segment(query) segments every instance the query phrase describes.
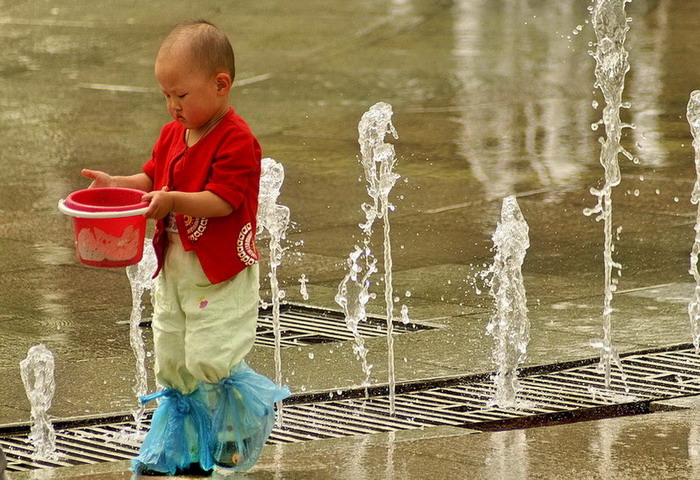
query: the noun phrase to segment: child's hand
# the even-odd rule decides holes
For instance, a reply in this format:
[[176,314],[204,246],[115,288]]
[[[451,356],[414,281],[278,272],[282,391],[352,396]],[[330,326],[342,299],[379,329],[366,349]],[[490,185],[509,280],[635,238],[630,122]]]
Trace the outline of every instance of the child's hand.
[[107,187],[112,187],[116,186],[115,180],[108,174],[104,172],[85,169],[80,171],[83,177],[89,178],[93,180],[88,188]]
[[147,218],[160,219],[165,217],[173,210],[174,204],[174,199],[171,192],[167,192],[167,187],[163,187],[163,190],[149,192],[142,197],[142,201],[150,202],[149,208],[143,215]]

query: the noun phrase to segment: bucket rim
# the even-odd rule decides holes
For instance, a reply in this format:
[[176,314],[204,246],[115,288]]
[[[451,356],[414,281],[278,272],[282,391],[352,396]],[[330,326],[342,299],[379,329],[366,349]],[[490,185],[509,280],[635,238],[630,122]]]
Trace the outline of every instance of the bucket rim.
[[[149,204],[140,199],[146,192],[137,189],[125,187],[96,187],[77,190],[67,195],[64,201],[68,208],[78,211],[93,212],[124,211],[128,211],[147,206]],[[109,205],[90,203],[90,197],[87,199],[79,199],[79,197],[92,194],[94,196],[95,194],[105,196],[110,196],[117,193],[126,194],[127,198],[123,204]]]
[[66,215],[78,218],[99,219],[119,218],[132,217],[141,215],[148,210],[148,206],[130,210],[108,211],[104,211],[100,212],[76,210],[65,205],[65,200],[61,199],[58,203],[58,209]]

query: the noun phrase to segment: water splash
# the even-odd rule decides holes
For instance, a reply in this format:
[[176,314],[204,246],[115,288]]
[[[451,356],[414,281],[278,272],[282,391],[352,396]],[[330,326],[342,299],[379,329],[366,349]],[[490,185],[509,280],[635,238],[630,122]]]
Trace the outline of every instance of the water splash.
[[[361,248],[355,245],[355,249],[347,258],[348,272],[340,284],[335,298],[336,302],[343,310],[347,327],[353,334],[354,342],[353,351],[361,364],[365,377],[362,383],[365,388],[365,393],[368,397],[367,388],[370,384],[370,380],[372,366],[367,359],[368,350],[365,345],[364,340],[359,331],[359,325],[367,319],[366,305],[371,299],[376,298],[375,294],[369,292],[370,276],[377,271],[376,265],[377,261],[372,255],[368,248]],[[364,260],[365,267],[361,266]]]
[[410,324],[411,322],[409,315],[409,310],[407,305],[402,305],[400,312],[401,312],[401,322],[405,325]]
[[388,371],[390,414],[395,413],[395,374],[393,324],[393,290],[389,211],[395,208],[388,199],[389,193],[400,176],[393,171],[396,160],[394,146],[383,141],[389,133],[396,139],[398,135],[391,121],[393,113],[391,105],[379,101],[363,114],[358,126],[361,159],[367,183],[367,191],[373,203],[363,203],[362,208],[367,221],[359,226],[364,232],[366,241],[365,246],[368,244],[374,222],[378,218],[383,219],[384,271],[384,280],[387,329]]
[[309,296],[308,292],[307,287],[308,280],[305,274],[302,274],[298,281],[299,281],[300,285],[300,293],[301,295],[303,300],[309,300]]
[[691,196],[691,203],[698,206],[697,218],[694,229],[695,231],[695,238],[690,257],[690,268],[689,273],[693,276],[696,283],[693,299],[689,303],[688,307],[691,329],[691,334],[696,353],[700,353],[700,273],[698,270],[698,260],[700,253],[700,90],[696,90],[691,93],[687,109],[687,117],[693,139],[692,143],[695,153],[695,165],[697,177]]
[[[144,396],[148,393],[145,345],[140,327],[143,310],[142,297],[146,290],[151,291],[154,283],[153,275],[157,267],[157,259],[151,239],[146,238],[144,242],[143,257],[137,264],[126,267],[126,273],[130,283],[132,299],[132,308],[130,316],[130,344],[136,360],[136,367],[135,382],[133,390],[137,398]],[[141,432],[140,428],[145,412],[145,406],[138,402],[139,407],[132,412],[136,425],[136,432]]]
[[493,263],[489,270],[490,295],[495,303],[495,311],[487,326],[487,333],[495,338],[492,353],[492,359],[497,371],[492,377],[496,388],[495,397],[489,401],[489,405],[496,405],[503,408],[518,407],[517,396],[519,385],[517,374],[518,366],[525,361],[529,336],[530,323],[528,317],[527,299],[521,270],[527,249],[530,245],[529,238],[529,228],[514,196],[503,199],[500,221],[493,236],[495,254]]
[[622,129],[634,126],[621,122],[620,109],[630,107],[622,102],[625,76],[629,70],[628,53],[623,47],[629,27],[624,5],[631,0],[597,0],[592,9],[592,23],[597,39],[597,47],[595,52],[590,52],[596,61],[595,73],[596,79],[595,86],[602,92],[606,105],[603,110],[602,123],[605,127],[605,137],[598,138],[601,145],[600,162],[604,169],[605,183],[601,189],[591,188],[591,194],[597,197],[597,206],[583,210],[586,216],[597,214],[596,221],[604,221],[604,272],[603,339],[593,341],[592,345],[601,350],[600,368],[604,371],[606,388],[610,388],[612,363],[622,370],[617,349],[612,345],[611,330],[612,299],[617,287],[618,279],[613,277],[613,268],[620,276],[622,265],[612,259],[614,248],[612,237],[612,188],[620,184],[621,176],[617,155],[622,154],[629,159],[638,162],[620,143]]
[[[285,291],[279,288],[277,270],[282,261],[284,250],[281,243],[286,237],[286,233],[290,220],[290,211],[288,207],[278,204],[277,200],[284,180],[284,169],[281,164],[270,158],[263,158],[261,164],[261,173],[257,222],[257,233],[269,232],[269,258],[270,270],[269,274],[272,300],[273,324],[275,355],[275,380],[278,386],[282,387],[281,342],[280,315],[280,302],[285,298]],[[281,401],[278,405],[278,425],[282,420]]]
[[20,362],[20,373],[31,407],[31,427],[29,439],[34,448],[32,455],[33,460],[57,460],[56,445],[56,436],[48,415],[48,411],[51,405],[55,390],[54,369],[55,365],[53,353],[42,344],[31,347],[28,351],[27,357]]

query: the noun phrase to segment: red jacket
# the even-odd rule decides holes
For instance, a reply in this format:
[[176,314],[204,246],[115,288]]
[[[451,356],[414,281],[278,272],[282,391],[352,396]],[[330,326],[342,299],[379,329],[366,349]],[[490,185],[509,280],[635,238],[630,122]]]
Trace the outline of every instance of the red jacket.
[[[143,171],[153,180],[153,190],[160,190],[166,186],[171,190],[187,192],[211,191],[229,203],[234,211],[226,217],[198,218],[177,214],[176,219],[179,235],[185,250],[194,250],[205,274],[212,283],[218,283],[231,278],[248,266],[257,262],[258,254],[255,243],[256,222],[260,176],[261,148],[244,120],[231,107],[222,120],[206,135],[191,147],[187,147],[185,141],[185,129],[180,123],[173,121],[164,126],[154,147],[151,159],[143,166]],[[158,273],[162,267],[168,240],[163,221],[158,219],[153,242],[158,260]]]

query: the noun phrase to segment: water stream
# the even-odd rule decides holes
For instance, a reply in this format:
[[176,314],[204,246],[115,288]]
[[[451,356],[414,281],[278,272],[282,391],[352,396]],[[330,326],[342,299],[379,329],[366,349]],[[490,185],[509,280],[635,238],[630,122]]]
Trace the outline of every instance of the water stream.
[[352,332],[354,340],[353,351],[360,362],[365,376],[362,384],[365,388],[365,395],[367,398],[372,367],[367,358],[368,350],[365,345],[364,340],[359,331],[359,325],[367,319],[366,304],[377,295],[369,292],[371,275],[377,271],[376,260],[367,246],[363,248],[356,245],[354,250],[347,259],[348,271],[338,288],[335,301],[343,310],[347,327]]
[[35,460],[47,459],[52,460],[57,459],[56,448],[56,435],[48,414],[55,392],[54,368],[55,364],[53,353],[42,344],[30,347],[26,358],[20,362],[20,373],[31,407],[31,429],[28,439],[35,449],[31,456]]
[[[281,164],[270,158],[262,158],[258,214],[257,219],[258,223],[257,230],[258,234],[267,231],[269,235],[269,257],[270,271],[269,275],[272,300],[273,324],[275,355],[275,381],[281,388],[282,382],[281,341],[280,316],[280,302],[285,298],[285,291],[280,289],[277,273],[277,269],[281,263],[284,250],[282,246],[290,220],[290,211],[288,207],[278,204],[277,200],[284,180],[284,169]],[[278,405],[278,424],[281,424],[282,414],[281,401]]]
[[363,203],[362,208],[366,217],[366,222],[360,226],[365,235],[365,247],[368,244],[374,222],[378,218],[383,219],[384,275],[384,288],[386,308],[388,381],[389,387],[390,412],[393,416],[395,410],[395,372],[393,326],[393,302],[392,257],[390,235],[389,210],[395,210],[388,197],[391,190],[400,176],[393,171],[396,158],[393,144],[385,143],[385,138],[389,133],[396,139],[398,135],[391,121],[393,113],[391,105],[379,101],[363,114],[358,126],[361,159],[367,183],[367,191],[373,203]]
[[493,263],[489,270],[490,295],[495,303],[495,310],[487,326],[487,333],[495,338],[492,353],[492,360],[497,372],[492,376],[496,389],[495,395],[489,403],[504,408],[517,408],[517,395],[519,388],[517,373],[519,365],[525,361],[529,336],[530,323],[528,317],[527,299],[522,276],[522,267],[527,249],[530,245],[529,238],[529,227],[523,216],[515,197],[511,196],[503,199],[500,221],[493,236],[495,254]]
[[593,26],[597,41],[595,52],[590,52],[595,60],[595,87],[602,92],[605,102],[602,119],[591,126],[596,130],[600,124],[604,125],[605,137],[598,138],[601,144],[600,162],[604,169],[605,182],[601,189],[591,188],[591,194],[597,197],[597,206],[583,210],[585,215],[597,214],[596,221],[604,221],[604,283],[603,338],[592,341],[593,346],[601,350],[600,368],[604,371],[606,389],[611,387],[611,370],[613,363],[622,371],[618,353],[612,342],[612,299],[617,287],[618,280],[613,274],[614,269],[621,275],[621,264],[613,260],[614,247],[613,243],[612,198],[613,187],[619,185],[621,178],[618,156],[622,154],[629,159],[638,162],[632,155],[621,146],[620,141],[623,129],[633,127],[622,122],[620,115],[621,108],[629,108],[629,105],[622,102],[625,77],[630,68],[627,50],[623,47],[629,26],[624,5],[631,0],[597,0],[591,10]]
[[[148,393],[146,358],[145,346],[140,326],[144,307],[142,303],[144,292],[152,289],[154,280],[153,275],[157,267],[157,259],[151,239],[145,238],[144,243],[143,257],[137,264],[126,267],[126,273],[130,283],[132,299],[132,308],[130,316],[130,344],[136,360],[136,370],[133,390],[137,398],[144,396]],[[136,432],[140,432],[140,428],[145,412],[145,406],[139,400],[138,407],[131,412],[136,423]]]
[[692,143],[695,154],[694,158],[697,178],[691,196],[691,203],[698,206],[698,210],[694,229],[695,231],[695,237],[690,256],[690,268],[689,272],[693,277],[696,283],[693,297],[689,303],[688,308],[691,330],[691,334],[696,353],[700,353],[700,272],[698,269],[698,260],[700,253],[700,90],[696,90],[691,93],[687,108],[687,117],[693,139]]

